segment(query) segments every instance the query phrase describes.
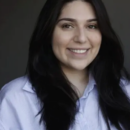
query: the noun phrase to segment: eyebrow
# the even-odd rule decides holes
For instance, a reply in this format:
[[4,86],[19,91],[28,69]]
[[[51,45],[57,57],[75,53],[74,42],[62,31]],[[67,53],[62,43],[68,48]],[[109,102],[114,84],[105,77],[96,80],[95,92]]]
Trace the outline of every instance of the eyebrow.
[[[76,22],[76,19],[70,18],[62,18],[58,20],[57,23],[64,20],[67,21]],[[93,19],[88,19],[87,22],[91,22],[96,21],[98,20],[95,18],[91,18]]]

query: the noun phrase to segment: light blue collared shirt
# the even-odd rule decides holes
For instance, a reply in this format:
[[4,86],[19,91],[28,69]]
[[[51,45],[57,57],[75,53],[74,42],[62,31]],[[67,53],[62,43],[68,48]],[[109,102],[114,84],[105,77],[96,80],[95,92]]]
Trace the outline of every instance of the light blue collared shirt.
[[[0,130],[45,130],[45,126],[43,124],[39,125],[40,115],[36,116],[40,109],[40,107],[39,102],[35,93],[32,89],[31,83],[29,81],[26,76],[24,76],[13,80],[5,85],[3,87],[0,92]],[[100,107],[98,103],[98,95],[94,79],[90,76],[89,78],[89,82],[84,92],[83,96],[79,99],[79,104],[77,101],[77,107],[80,106],[79,108],[79,112],[76,114],[75,118],[75,122],[73,126],[74,127],[70,127],[70,130],[107,130],[107,127],[102,115]],[[125,90],[129,96],[130,92],[130,84],[126,85]],[[111,130],[117,130],[114,126],[110,125],[111,126]]]

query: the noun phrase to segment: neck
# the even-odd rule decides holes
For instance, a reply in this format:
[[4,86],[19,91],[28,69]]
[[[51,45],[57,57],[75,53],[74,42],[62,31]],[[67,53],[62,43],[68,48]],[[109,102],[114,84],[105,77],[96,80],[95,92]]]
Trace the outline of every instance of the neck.
[[67,78],[71,84],[71,87],[73,87],[75,91],[76,91],[79,97],[81,97],[83,94],[88,82],[88,73],[86,69],[82,70],[75,70],[67,68],[63,68],[62,66],[62,69]]

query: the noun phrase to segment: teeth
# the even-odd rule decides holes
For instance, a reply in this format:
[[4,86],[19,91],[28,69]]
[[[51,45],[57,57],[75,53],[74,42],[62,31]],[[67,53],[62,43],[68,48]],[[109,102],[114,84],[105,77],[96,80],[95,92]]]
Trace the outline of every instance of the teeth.
[[73,52],[78,53],[84,53],[88,50],[77,50],[69,49]]

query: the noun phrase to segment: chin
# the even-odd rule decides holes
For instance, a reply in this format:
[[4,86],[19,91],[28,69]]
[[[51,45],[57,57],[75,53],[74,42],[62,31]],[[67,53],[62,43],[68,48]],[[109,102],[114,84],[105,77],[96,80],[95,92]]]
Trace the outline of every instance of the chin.
[[87,65],[78,65],[78,64],[75,66],[71,66],[72,69],[81,71],[85,69],[86,69]]

